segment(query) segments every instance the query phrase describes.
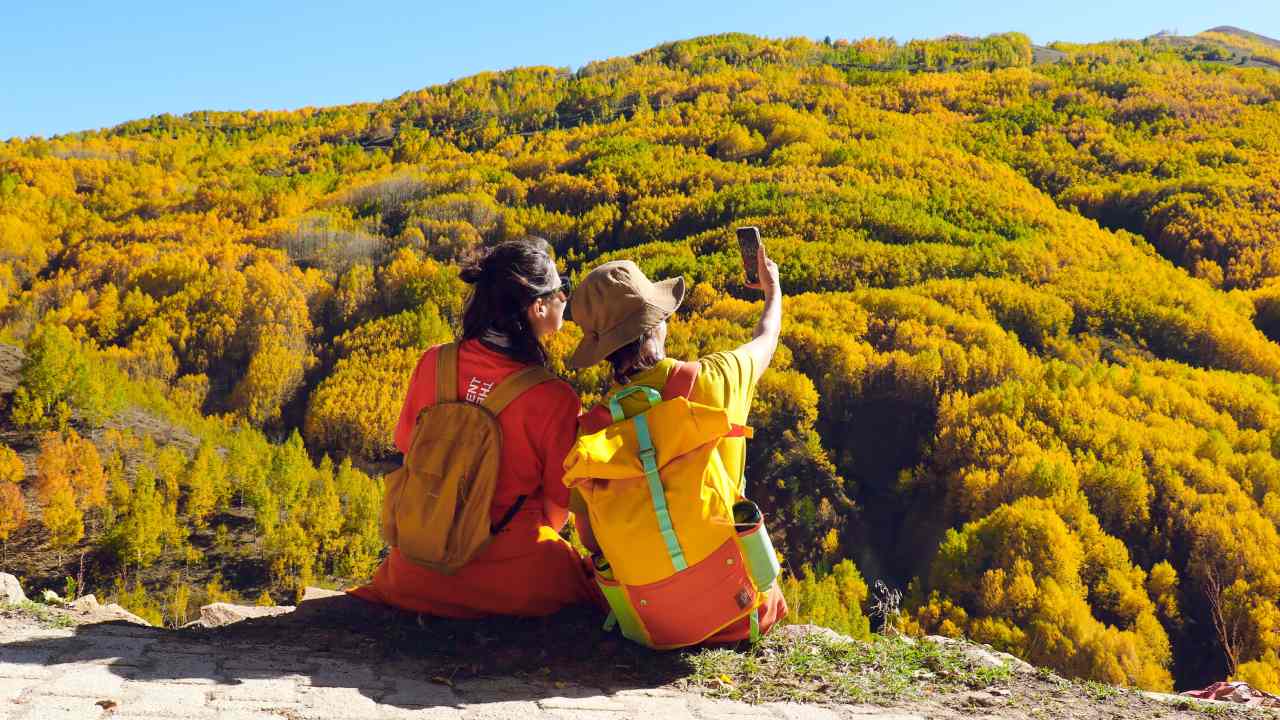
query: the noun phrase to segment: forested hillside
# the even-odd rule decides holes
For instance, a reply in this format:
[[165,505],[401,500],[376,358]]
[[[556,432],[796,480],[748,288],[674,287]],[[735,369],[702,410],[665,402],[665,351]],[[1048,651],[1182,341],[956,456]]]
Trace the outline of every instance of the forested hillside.
[[[670,332],[669,350],[687,358],[746,340],[759,310],[742,279],[732,228],[759,225],[788,293],[782,346],[755,399],[748,490],[765,508],[787,563],[794,616],[865,634],[869,582],[903,589],[902,630],[969,636],[1070,675],[1164,690],[1235,676],[1280,691],[1280,256],[1280,49],[1226,27],[1203,36],[1035,48],[1020,34],[910,42],[773,40],[735,34],[692,39],[570,70],[540,67],[477,75],[373,105],[155,117],[100,131],[0,143],[0,340],[23,349],[7,399],[0,465],[0,539],[17,571],[47,581],[68,577],[170,623],[182,623],[193,602],[237,592],[283,599],[307,582],[360,582],[377,563],[378,472],[392,460],[392,429],[411,369],[424,348],[450,337],[464,298],[455,263],[470,247],[531,234],[546,237],[573,276],[604,260],[631,257],[654,276],[684,275],[693,288]],[[592,401],[607,379],[601,368],[570,374],[562,364],[578,333],[572,324],[553,341],[557,367]]]

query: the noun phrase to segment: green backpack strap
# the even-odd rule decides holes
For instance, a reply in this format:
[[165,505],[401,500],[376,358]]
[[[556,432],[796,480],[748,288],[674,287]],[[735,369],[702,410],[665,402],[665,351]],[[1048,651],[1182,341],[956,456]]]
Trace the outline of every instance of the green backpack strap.
[[674,568],[678,572],[687,568],[688,564],[675,532],[656,460],[656,451],[653,445],[646,415],[642,414],[633,418],[643,466],[659,528]]
[[[661,479],[656,459],[656,453],[646,415],[642,412],[630,418],[634,424],[642,463],[658,525],[674,569],[678,572],[687,568],[688,564],[674,529],[669,507]],[[638,385],[625,388],[613,394],[606,403],[614,422],[621,422],[627,419],[620,404],[623,399],[634,394],[644,394],[651,408],[664,400],[662,394],[650,387]]]
[[632,386],[618,391],[610,397],[607,403],[613,423],[625,421],[626,416],[620,404],[623,399],[634,394],[643,393],[648,401],[650,408],[662,401],[662,395],[655,389],[645,386]]

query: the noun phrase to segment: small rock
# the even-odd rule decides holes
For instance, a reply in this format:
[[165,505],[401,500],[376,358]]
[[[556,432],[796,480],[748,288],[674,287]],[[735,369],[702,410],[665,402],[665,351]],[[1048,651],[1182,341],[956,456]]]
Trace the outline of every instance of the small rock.
[[785,625],[774,628],[771,634],[790,640],[798,640],[815,635],[830,642],[845,643],[853,642],[852,638],[825,627],[805,624],[795,624],[793,625]]
[[130,612],[118,604],[113,603],[100,607],[94,614],[98,621],[102,622],[106,622],[114,620],[121,620],[140,625],[151,627],[149,622]]
[[948,637],[934,635],[925,637],[928,642],[955,647],[959,650],[973,663],[981,666],[994,668],[1008,666],[1013,673],[1034,673],[1035,669],[1032,665],[1010,654],[994,650],[988,646],[979,645]]
[[971,706],[990,707],[997,704],[997,698],[990,693],[982,691],[967,692],[963,697],[963,702]]
[[65,601],[54,591],[46,589],[41,593],[41,601],[46,604],[53,605],[57,604],[58,605],[64,604]]
[[1165,693],[1150,691],[1139,691],[1139,694],[1149,699],[1157,701],[1162,703],[1176,705],[1187,702],[1187,697],[1182,695],[1170,693]]
[[0,573],[0,603],[17,604],[21,604],[27,602],[27,598],[21,586],[16,577],[8,573]]
[[77,599],[70,604],[72,609],[82,613],[91,613],[96,611],[101,607],[94,594],[88,594]]
[[248,619],[277,616],[293,612],[296,606],[277,606],[269,607],[236,605],[228,603],[214,603],[201,607],[200,622],[202,626],[210,628],[221,627]]
[[304,587],[302,602],[327,598],[344,596],[346,593],[339,591],[325,589],[311,586]]

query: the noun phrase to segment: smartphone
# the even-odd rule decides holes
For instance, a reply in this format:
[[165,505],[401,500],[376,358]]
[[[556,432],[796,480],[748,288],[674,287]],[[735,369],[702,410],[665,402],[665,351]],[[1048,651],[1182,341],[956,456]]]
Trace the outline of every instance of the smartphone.
[[736,233],[741,253],[747,284],[755,284],[759,283],[758,270],[758,254],[761,240],[758,228],[754,226],[738,227]]

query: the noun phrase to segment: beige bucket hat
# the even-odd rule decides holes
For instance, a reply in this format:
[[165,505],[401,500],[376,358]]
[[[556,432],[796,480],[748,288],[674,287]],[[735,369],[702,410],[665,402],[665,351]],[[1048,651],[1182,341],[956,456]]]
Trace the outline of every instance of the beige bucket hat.
[[599,363],[616,350],[635,340],[673,314],[685,296],[685,283],[682,276],[654,283],[650,281],[633,261],[623,260],[603,264],[595,268],[578,283],[570,301],[570,315],[585,333],[569,361],[573,368],[585,368]]

